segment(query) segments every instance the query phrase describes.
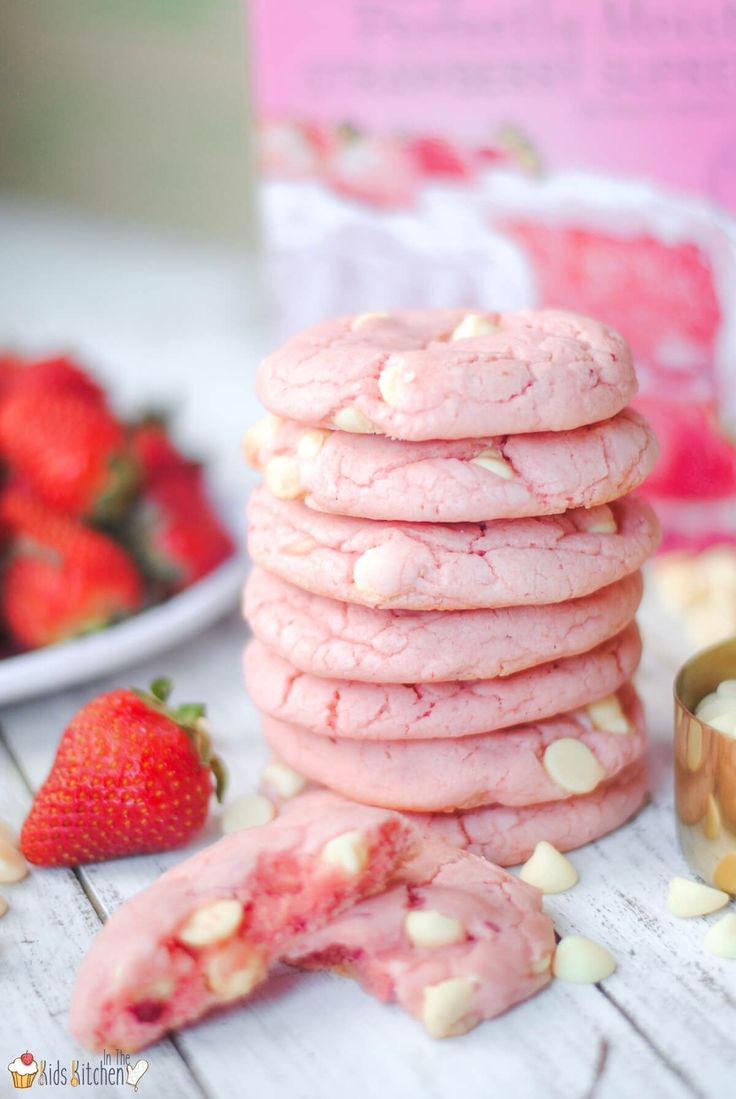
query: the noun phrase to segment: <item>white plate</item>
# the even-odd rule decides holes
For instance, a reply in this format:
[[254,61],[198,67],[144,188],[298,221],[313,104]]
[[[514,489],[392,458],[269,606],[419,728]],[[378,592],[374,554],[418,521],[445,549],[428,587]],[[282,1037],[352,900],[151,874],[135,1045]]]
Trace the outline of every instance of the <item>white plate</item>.
[[5,705],[73,686],[116,671],[151,657],[200,632],[237,606],[246,570],[246,560],[238,556],[226,562],[187,589],[165,602],[99,632],[52,646],[0,660],[0,705]]

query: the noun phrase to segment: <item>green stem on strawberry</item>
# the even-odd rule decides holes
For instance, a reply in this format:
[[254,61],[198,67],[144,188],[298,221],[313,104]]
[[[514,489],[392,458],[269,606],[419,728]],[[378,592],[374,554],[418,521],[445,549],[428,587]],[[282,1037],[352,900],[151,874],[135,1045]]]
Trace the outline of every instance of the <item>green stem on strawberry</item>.
[[204,704],[196,703],[187,703],[174,708],[166,706],[173,691],[173,683],[168,677],[158,677],[152,681],[148,692],[131,687],[133,693],[155,711],[163,714],[180,726],[194,747],[201,762],[210,769],[215,780],[215,794],[218,804],[222,802],[227,785],[227,770],[223,760],[213,751],[209,727],[206,717],[206,708]]

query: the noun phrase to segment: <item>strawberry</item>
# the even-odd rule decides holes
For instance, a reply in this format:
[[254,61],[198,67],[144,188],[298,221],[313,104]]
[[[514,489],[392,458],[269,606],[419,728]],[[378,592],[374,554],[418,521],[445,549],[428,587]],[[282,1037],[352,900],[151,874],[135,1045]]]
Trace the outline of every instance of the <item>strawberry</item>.
[[124,511],[136,484],[136,467],[129,453],[125,432],[107,407],[102,392],[86,375],[67,359],[36,361],[18,372],[0,407],[0,455],[29,485],[37,495],[53,507],[72,516],[104,521],[116,518]]
[[17,360],[24,368],[23,383],[29,387],[53,387],[70,389],[96,400],[104,401],[104,392],[96,381],[67,355],[61,354],[55,356],[34,360]]
[[258,136],[258,148],[262,172],[267,176],[286,179],[306,179],[318,176],[326,157],[333,145],[334,139],[328,130],[319,124],[279,120],[272,120],[261,124]]
[[336,192],[349,198],[377,207],[394,208],[409,207],[415,204],[420,180],[415,160],[398,140],[374,135],[362,134],[349,125],[344,125],[339,132],[340,141],[331,152],[326,163],[326,182]]
[[100,696],[84,705],[64,731],[50,773],[37,794],[21,832],[21,848],[28,861],[41,866],[67,866],[137,854],[165,851],[184,844],[203,827],[213,789],[221,801],[226,779],[224,765],[212,750],[202,705],[183,705],[171,710],[167,705],[172,687],[168,679],[155,680],[148,693],[132,689],[118,689]]
[[207,497],[202,466],[184,457],[172,443],[161,420],[147,418],[132,431],[132,445],[141,467],[142,490],[129,525],[129,538],[145,572],[163,586],[166,592],[172,593],[183,589],[211,571],[234,551],[233,541],[214,512]]
[[165,417],[156,413],[149,413],[132,428],[130,435],[131,450],[140,467],[142,479],[145,483],[163,469],[182,469],[191,467],[191,461],[178,450],[168,434]]
[[19,356],[11,352],[0,353],[0,396],[3,396],[14,383],[17,377],[18,372],[24,365],[24,360]]
[[201,467],[192,464],[188,469],[163,471],[144,488],[131,523],[133,544],[145,570],[171,593],[181,590],[210,572],[234,551],[233,541],[213,511],[206,495]]
[[508,155],[506,151],[495,145],[491,144],[486,144],[475,149],[475,159],[482,165],[491,165],[496,166],[503,163],[508,160]]
[[77,521],[53,511],[18,484],[12,484],[0,495],[0,523],[9,529],[11,537],[10,549],[3,573],[0,601],[7,628],[16,643],[23,647],[38,647],[97,629],[139,610],[143,602],[143,584],[135,565],[123,549],[107,535],[86,527]]
[[28,1066],[32,1064],[34,1060],[33,1054],[26,1050],[20,1057],[21,1062],[25,1065]]
[[426,177],[452,179],[466,181],[473,177],[472,165],[468,157],[448,141],[440,137],[421,136],[411,139],[407,146],[408,151],[414,159],[421,174]]

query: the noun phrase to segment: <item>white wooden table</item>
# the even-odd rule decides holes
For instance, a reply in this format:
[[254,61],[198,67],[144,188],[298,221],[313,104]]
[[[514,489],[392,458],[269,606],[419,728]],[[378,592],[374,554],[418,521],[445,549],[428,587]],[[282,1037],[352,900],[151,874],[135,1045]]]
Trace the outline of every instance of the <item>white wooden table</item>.
[[[666,883],[672,874],[688,872],[674,840],[669,755],[672,669],[650,652],[638,677],[651,719],[654,801],[630,826],[572,856],[582,880],[572,892],[546,901],[561,934],[577,930],[605,943],[618,958],[619,969],[601,988],[554,984],[533,1000],[460,1039],[435,1043],[396,1008],[379,1005],[350,982],[328,975],[279,972],[253,1003],[177,1035],[146,1053],[151,1066],[139,1084],[139,1094],[176,1099],[241,1095],[256,1099],[450,1099],[460,1095],[473,1099],[670,1099],[733,1095],[736,1089],[736,965],[708,957],[700,946],[707,922],[675,920],[665,912]],[[264,340],[248,320],[249,264],[237,255],[153,240],[149,235],[6,205],[0,207],[0,236],[3,240],[0,339],[36,346],[74,345],[95,362],[129,405],[144,395],[181,406],[181,428],[190,445],[215,459],[220,480],[243,498],[249,484],[238,457],[239,434],[255,414],[251,374]],[[47,1076],[59,1061],[69,1073],[71,1059],[98,1064],[67,1035],[65,1015],[76,968],[104,916],[182,855],[129,859],[73,871],[34,871],[24,883],[5,888],[12,909],[0,923],[0,1095],[13,1093],[5,1066],[26,1048],[47,1062]],[[20,824],[68,719],[88,696],[121,683],[145,684],[158,672],[172,675],[185,699],[208,701],[217,744],[230,766],[233,794],[252,788],[264,758],[255,714],[241,685],[239,655],[246,631],[235,610],[229,620],[157,660],[107,680],[9,709],[0,716],[0,815]],[[132,1094],[127,1086],[86,1086],[79,1091],[108,1097]]]

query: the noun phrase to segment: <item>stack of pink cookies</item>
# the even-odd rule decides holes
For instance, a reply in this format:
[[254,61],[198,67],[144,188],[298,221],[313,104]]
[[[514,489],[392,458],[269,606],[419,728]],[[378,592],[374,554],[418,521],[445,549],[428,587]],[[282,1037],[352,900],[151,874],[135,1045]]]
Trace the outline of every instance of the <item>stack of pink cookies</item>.
[[299,775],[357,801],[407,811],[428,830],[506,866],[524,859],[542,838],[566,851],[601,836],[631,816],[646,797],[645,732],[641,707],[630,681],[641,656],[635,616],[641,593],[640,568],[656,547],[659,527],[647,503],[630,492],[644,480],[656,457],[656,443],[643,417],[626,407],[637,389],[629,348],[618,334],[593,320],[553,310],[478,315],[459,310],[415,310],[344,317],[300,333],[262,363],[258,391],[270,413],[246,437],[246,458],[265,474],[249,506],[249,547],[255,566],[246,587],[245,612],[255,635],[245,656],[248,691],[263,714],[263,731],[275,756]]

